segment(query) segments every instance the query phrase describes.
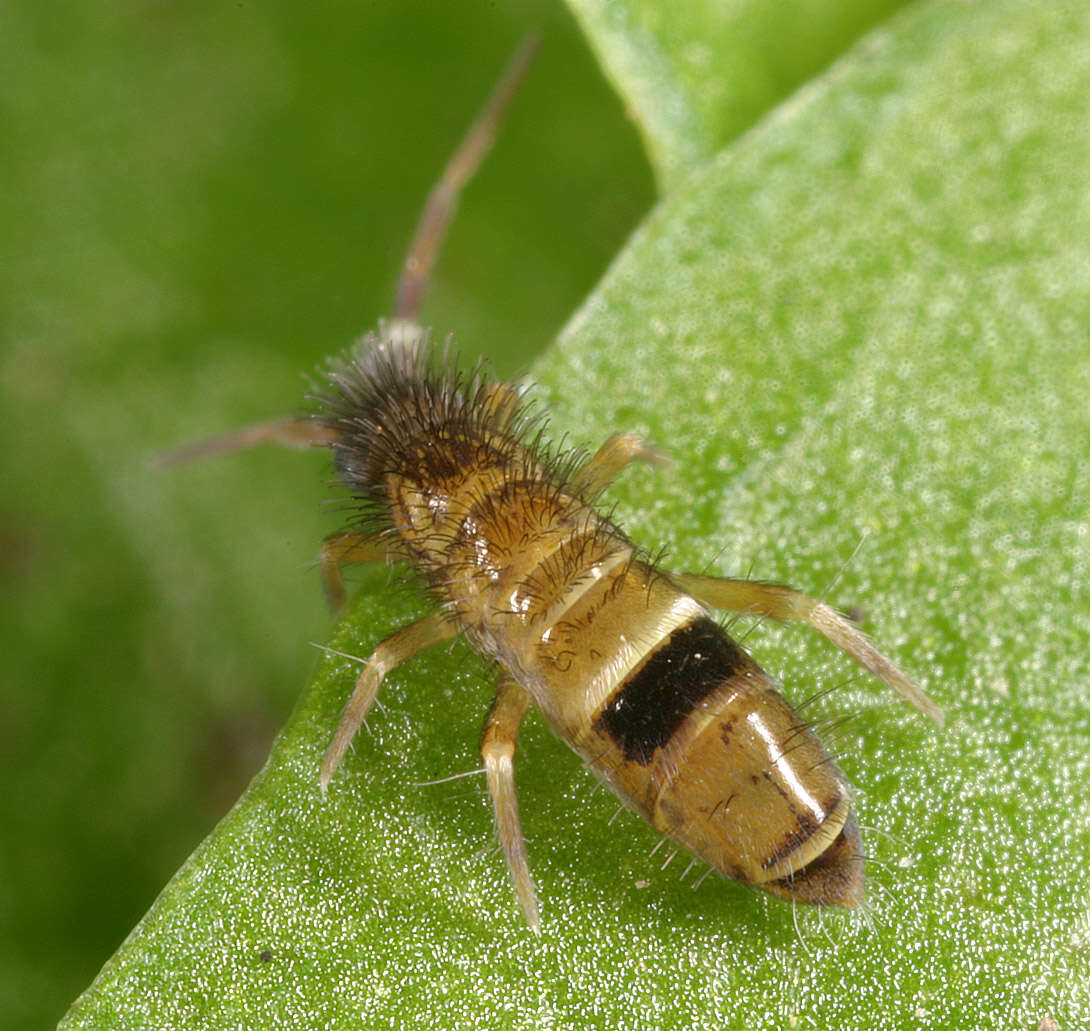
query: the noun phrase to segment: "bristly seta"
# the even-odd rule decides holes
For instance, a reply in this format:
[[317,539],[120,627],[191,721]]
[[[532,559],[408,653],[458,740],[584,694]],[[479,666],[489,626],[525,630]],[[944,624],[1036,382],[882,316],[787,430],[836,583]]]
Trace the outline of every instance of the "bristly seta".
[[415,322],[424,288],[461,187],[485,154],[537,44],[524,44],[432,192],[402,272],[394,320],[382,323],[323,373],[310,419],[267,422],[169,455],[171,462],[267,442],[329,446],[339,478],[355,501],[359,519],[351,529],[325,540],[321,553],[322,578],[333,605],[343,602],[342,564],[391,558],[408,562],[422,574],[439,607],[380,643],[365,664],[320,768],[319,783],[326,790],[388,672],[428,646],[460,635],[499,667],[498,691],[485,723],[482,754],[498,832],[520,905],[531,928],[539,928],[539,909],[520,825],[514,780],[514,757],[520,723],[531,704],[629,808],[722,874],[784,898],[819,905],[859,906],[864,893],[861,839],[847,783],[812,731],[779,693],[778,686],[708,613],[711,608],[809,624],[940,724],[942,711],[844,616],[826,604],[779,585],[664,571],[594,507],[599,494],[631,460],[660,462],[660,452],[631,434],[611,437],[592,455],[551,451],[541,442],[542,423],[509,386],[492,380],[482,368],[465,377]]

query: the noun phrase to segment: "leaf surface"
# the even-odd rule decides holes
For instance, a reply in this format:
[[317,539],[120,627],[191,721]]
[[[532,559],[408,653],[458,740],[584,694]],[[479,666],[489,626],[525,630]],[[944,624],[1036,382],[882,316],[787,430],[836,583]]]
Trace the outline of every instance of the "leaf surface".
[[569,0],[569,5],[584,28],[606,72],[621,94],[641,131],[661,187],[666,193],[800,86],[826,66],[854,40],[903,4],[901,0],[844,0],[836,5],[817,0],[790,0],[786,2],[698,0],[672,5],[656,0]]

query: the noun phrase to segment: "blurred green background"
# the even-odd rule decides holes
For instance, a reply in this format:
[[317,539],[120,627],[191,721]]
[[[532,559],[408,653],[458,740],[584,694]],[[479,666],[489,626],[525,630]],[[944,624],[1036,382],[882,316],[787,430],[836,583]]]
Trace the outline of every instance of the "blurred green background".
[[[0,441],[5,459],[0,511],[0,776],[0,1028],[44,1027],[60,1016],[258,769],[305,681],[330,625],[312,563],[320,538],[340,524],[323,485],[323,457],[260,451],[162,473],[148,465],[155,452],[298,406],[307,372],[389,311],[396,271],[426,192],[519,39],[535,28],[547,42],[494,153],[466,196],[423,316],[441,334],[455,332],[464,355],[489,354],[503,376],[526,368],[588,292],[653,199],[651,176],[634,131],[559,2],[442,5],[409,1],[362,5],[91,3],[75,6],[24,2],[0,6],[0,364]],[[675,184],[871,22],[898,5],[892,0],[850,0],[838,6],[843,37],[825,38],[813,27],[820,0],[801,0],[774,8],[749,0],[717,27],[757,66],[722,59],[709,77],[690,33],[661,31],[673,68],[713,87],[678,125],[640,109],[662,183]],[[615,75],[662,5],[585,0],[581,16],[616,28],[620,49],[611,53],[601,24],[595,34]],[[549,385],[577,400],[589,380]],[[1011,593],[991,592],[1011,628]],[[708,0],[684,9],[704,17],[721,12]],[[1048,417],[1029,409],[1018,433]],[[1014,734],[1000,763],[1025,750]],[[1027,588],[1022,611],[1041,611]]]
[[175,869],[222,816],[260,765],[316,659],[329,623],[312,563],[318,539],[338,526],[338,513],[324,508],[323,457],[260,451],[163,473],[147,465],[154,452],[254,419],[290,412],[300,403],[305,373],[389,311],[397,266],[432,181],[522,35],[538,28],[546,43],[493,154],[465,198],[423,316],[441,333],[455,332],[464,354],[487,353],[503,375],[522,370],[563,324],[652,201],[651,176],[637,140],[564,7],[542,0],[512,3],[232,4],[98,1],[84,4],[18,3],[0,6],[0,255],[0,441],[4,458],[0,512],[0,777],[0,1027],[51,1026],[138,920]]

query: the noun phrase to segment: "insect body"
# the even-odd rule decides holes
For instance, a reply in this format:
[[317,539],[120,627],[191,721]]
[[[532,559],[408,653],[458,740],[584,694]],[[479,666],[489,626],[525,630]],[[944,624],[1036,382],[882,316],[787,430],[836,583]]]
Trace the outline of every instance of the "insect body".
[[627,459],[652,455],[635,437],[613,437],[589,460],[549,456],[526,442],[529,418],[507,387],[477,376],[465,382],[423,342],[370,335],[330,377],[317,417],[333,436],[333,455],[342,480],[362,504],[368,524],[362,533],[335,538],[337,557],[389,555],[407,560],[423,573],[441,608],[382,644],[367,665],[323,765],[322,782],[328,784],[388,668],[431,644],[460,633],[503,670],[485,734],[483,755],[503,845],[527,919],[536,926],[539,917],[518,820],[512,763],[519,724],[530,703],[618,796],[656,828],[726,875],[782,896],[810,903],[855,906],[862,900],[861,844],[846,783],[819,742],[777,691],[774,683],[720,627],[693,593],[731,607],[783,617],[785,605],[811,611],[810,622],[827,621],[865,645],[863,635],[829,608],[781,587],[662,573],[592,506],[596,494]]
[[325,374],[312,419],[265,424],[185,452],[183,457],[269,440],[330,446],[339,477],[359,504],[360,524],[323,545],[321,565],[327,591],[336,603],[343,599],[342,563],[405,559],[423,575],[439,608],[381,643],[366,662],[321,767],[320,784],[327,788],[389,670],[430,645],[460,634],[501,669],[494,703],[486,721],[482,752],[500,839],[523,912],[535,930],[540,919],[518,814],[513,765],[519,725],[531,704],[626,805],[724,875],[797,902],[855,907],[863,898],[862,848],[847,784],[813,733],[778,692],[776,685],[709,615],[710,607],[808,623],[924,711],[941,721],[941,711],[842,614],[785,586],[662,571],[593,506],[602,489],[632,460],[658,461],[659,452],[632,435],[613,436],[592,455],[550,452],[540,444],[540,422],[510,388],[481,372],[462,378],[446,353],[433,347],[413,320],[425,280],[460,185],[481,157],[529,56],[524,50],[452,161],[425,211],[399,290],[398,317],[363,339]]

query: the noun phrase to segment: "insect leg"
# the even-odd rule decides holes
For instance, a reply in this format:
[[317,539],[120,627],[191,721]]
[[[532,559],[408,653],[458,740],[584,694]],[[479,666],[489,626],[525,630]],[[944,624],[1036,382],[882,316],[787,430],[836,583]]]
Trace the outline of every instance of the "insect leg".
[[388,551],[386,542],[370,534],[348,532],[332,535],[323,541],[320,549],[319,564],[323,586],[331,609],[335,614],[345,602],[344,580],[340,568],[342,564],[372,562],[386,558]]
[[359,676],[353,693],[343,711],[338,726],[321,764],[319,782],[324,794],[332,777],[342,762],[348,748],[366,717],[386,674],[424,649],[456,635],[460,627],[440,609],[386,637],[372,652]]
[[427,200],[404,263],[396,294],[396,317],[407,322],[415,321],[440,247],[454,212],[461,189],[476,170],[492,145],[499,125],[519,86],[537,50],[539,39],[533,36],[524,41],[505,70],[498,84],[448,162]]
[[801,621],[807,623],[890,687],[920,711],[942,726],[945,719],[943,710],[888,658],[878,651],[868,637],[848,619],[829,605],[787,587],[737,579],[705,576],[687,573],[669,573],[670,578],[680,587],[698,600],[711,607],[763,616],[779,621]]
[[498,682],[496,696],[486,721],[481,750],[498,833],[520,906],[530,927],[536,934],[539,929],[539,914],[536,893],[529,867],[524,839],[521,829],[514,778],[514,758],[520,723],[530,703],[530,695],[512,679],[504,674]]
[[312,420],[288,416],[250,424],[217,436],[178,447],[155,456],[154,464],[161,468],[167,468],[228,453],[247,450],[267,442],[296,450],[330,444],[336,437],[335,431]]
[[582,492],[592,495],[605,488],[627,464],[635,460],[643,461],[663,468],[671,466],[672,460],[664,453],[635,434],[618,434],[608,438],[574,475],[572,479],[572,486]]

